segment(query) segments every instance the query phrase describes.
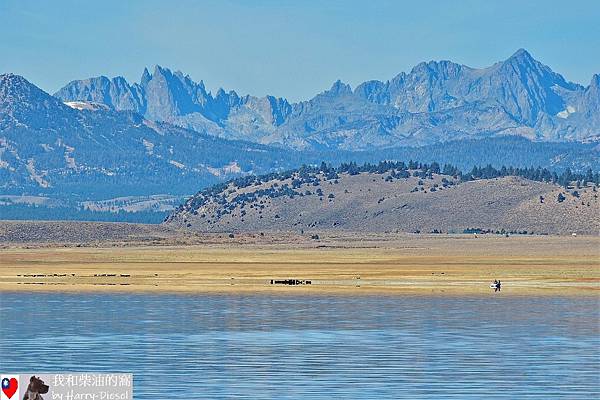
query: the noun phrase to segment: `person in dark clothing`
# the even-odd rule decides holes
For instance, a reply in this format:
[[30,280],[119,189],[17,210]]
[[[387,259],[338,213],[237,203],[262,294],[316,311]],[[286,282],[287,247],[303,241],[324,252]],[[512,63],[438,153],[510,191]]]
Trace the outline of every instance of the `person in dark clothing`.
[[501,284],[500,280],[496,279],[495,279],[492,285],[489,286],[492,288],[494,288],[495,293],[501,289]]

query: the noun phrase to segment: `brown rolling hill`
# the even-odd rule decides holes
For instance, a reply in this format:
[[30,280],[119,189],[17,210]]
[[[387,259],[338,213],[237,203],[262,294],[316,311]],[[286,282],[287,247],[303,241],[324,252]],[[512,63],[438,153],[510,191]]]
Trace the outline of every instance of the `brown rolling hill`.
[[551,234],[600,234],[600,202],[597,189],[589,184],[579,188],[565,188],[552,183],[535,181],[515,176],[464,181],[457,177],[439,174],[430,174],[426,177],[413,176],[417,171],[409,170],[400,175],[383,172],[340,173],[333,176],[320,172],[301,175],[298,171],[283,179],[276,176],[266,179],[249,180],[243,186],[232,182],[198,193],[167,218],[165,223],[170,226],[201,232],[250,232],[293,231],[317,234],[321,231],[454,233],[470,232],[478,229],[504,233]]

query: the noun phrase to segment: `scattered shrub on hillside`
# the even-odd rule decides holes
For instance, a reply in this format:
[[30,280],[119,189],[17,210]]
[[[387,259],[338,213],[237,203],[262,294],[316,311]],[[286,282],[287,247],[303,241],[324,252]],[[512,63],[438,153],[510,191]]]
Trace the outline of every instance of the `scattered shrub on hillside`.
[[[303,166],[296,170],[271,173],[259,176],[244,176],[204,189],[191,198],[183,205],[177,208],[177,212],[186,211],[194,214],[199,208],[210,202],[226,207],[230,202],[240,206],[256,201],[263,196],[271,198],[282,196],[295,197],[303,194],[294,190],[306,185],[319,186],[322,179],[338,184],[339,174],[356,175],[360,173],[388,174],[384,179],[389,182],[399,178],[418,177],[420,190],[424,191],[423,179],[433,179],[433,174],[442,174],[453,177],[457,182],[450,180],[445,177],[441,178],[441,186],[445,187],[454,185],[458,182],[462,182],[480,179],[490,179],[508,176],[517,176],[532,180],[557,184],[570,189],[579,189],[572,193],[575,197],[579,197],[579,190],[591,186],[596,193],[600,182],[600,174],[589,169],[584,173],[574,173],[569,168],[560,173],[539,167],[519,168],[502,166],[498,169],[488,165],[483,167],[477,166],[465,174],[456,167],[449,164],[440,165],[434,162],[429,164],[411,160],[407,164],[403,162],[383,161],[376,164],[366,163],[360,166],[356,162],[342,163],[337,168],[323,162],[318,166]],[[261,185],[272,181],[272,187],[243,194],[239,193],[231,202],[227,195],[235,195],[237,189]],[[223,214],[229,214],[231,210],[226,210]],[[303,195],[309,195],[306,190]],[[317,194],[322,197],[322,192]]]

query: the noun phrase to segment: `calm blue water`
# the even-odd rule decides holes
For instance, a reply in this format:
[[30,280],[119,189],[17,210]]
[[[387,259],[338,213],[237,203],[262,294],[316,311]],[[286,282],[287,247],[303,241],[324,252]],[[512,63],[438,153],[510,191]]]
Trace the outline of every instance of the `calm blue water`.
[[344,297],[230,296],[51,294],[30,294],[2,293],[0,297],[0,370],[21,372],[96,371],[131,372],[135,374],[134,395],[136,399],[213,399],[236,398],[261,399],[374,399],[559,398],[580,399],[600,397],[600,304],[598,298],[523,298],[492,295],[480,298],[406,297]]

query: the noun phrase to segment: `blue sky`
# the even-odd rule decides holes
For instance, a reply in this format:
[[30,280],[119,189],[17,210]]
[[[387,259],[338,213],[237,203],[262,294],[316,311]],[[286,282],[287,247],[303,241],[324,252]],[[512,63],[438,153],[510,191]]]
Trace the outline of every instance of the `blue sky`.
[[53,92],[71,80],[100,75],[114,76],[121,75],[131,81],[138,81],[144,67],[158,64],[187,73],[195,80],[203,79],[209,89],[224,88],[257,95],[272,94],[295,100],[307,99],[328,88],[337,78],[354,85],[369,79],[388,80],[401,71],[408,71],[420,61],[446,59],[476,67],[483,67],[508,57],[519,48],[526,48],[536,58],[573,81],[587,85],[593,73],[600,73],[600,1],[530,1],[518,0],[490,1],[459,0],[451,1],[336,1],[232,0],[210,1],[107,0],[97,1],[69,0],[0,0],[0,72],[19,73],[48,92]]

